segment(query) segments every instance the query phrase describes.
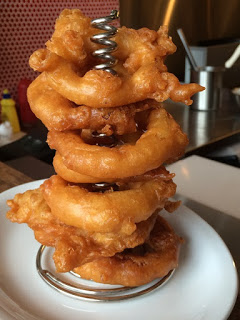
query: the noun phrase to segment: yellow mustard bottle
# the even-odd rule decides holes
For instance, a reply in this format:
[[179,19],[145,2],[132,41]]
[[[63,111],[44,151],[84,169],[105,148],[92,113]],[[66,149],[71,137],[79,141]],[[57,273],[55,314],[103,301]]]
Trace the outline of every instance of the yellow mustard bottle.
[[20,131],[20,127],[18,118],[15,105],[15,101],[12,99],[10,94],[8,90],[6,88],[3,92],[3,94],[1,102],[1,109],[2,116],[1,114],[2,120],[2,122],[9,121],[12,127],[14,133],[16,133]]

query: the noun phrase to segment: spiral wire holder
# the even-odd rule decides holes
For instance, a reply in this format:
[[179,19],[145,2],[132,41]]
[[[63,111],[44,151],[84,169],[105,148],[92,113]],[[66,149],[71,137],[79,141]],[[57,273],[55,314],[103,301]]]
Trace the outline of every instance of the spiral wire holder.
[[57,277],[51,272],[42,268],[42,256],[46,247],[42,245],[39,249],[36,258],[36,267],[39,275],[48,285],[64,295],[74,298],[86,301],[112,301],[125,300],[131,298],[137,297],[150,292],[163,285],[169,280],[174,273],[175,269],[171,270],[167,275],[148,284],[137,287],[114,286],[110,286],[110,288],[106,288],[106,285],[99,286],[99,284],[95,286],[93,281],[86,281],[91,285],[87,285],[81,282],[81,280],[85,281],[77,274],[72,271],[68,273],[70,277],[74,277],[74,285],[69,282],[64,281]]
[[91,24],[94,28],[106,31],[105,33],[101,33],[94,35],[90,38],[92,42],[102,45],[106,46],[106,48],[102,48],[95,50],[92,54],[93,56],[107,61],[105,63],[99,64],[94,67],[94,69],[99,70],[105,70],[113,75],[117,75],[117,72],[111,68],[116,65],[118,61],[116,57],[110,54],[117,50],[117,42],[108,39],[116,35],[117,31],[118,31],[116,27],[107,24],[118,18],[119,14],[118,10],[112,10],[109,16],[104,17],[95,19],[91,21]]

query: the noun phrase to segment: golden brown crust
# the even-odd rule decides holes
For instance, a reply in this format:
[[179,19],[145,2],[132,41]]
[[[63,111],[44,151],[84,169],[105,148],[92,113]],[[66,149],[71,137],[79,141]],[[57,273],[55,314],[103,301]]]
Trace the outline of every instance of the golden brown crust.
[[29,190],[22,194],[17,194],[13,200],[8,200],[8,204],[11,208],[6,217],[13,222],[22,223],[27,223],[29,227],[34,230],[35,237],[41,244],[54,247],[55,251],[53,257],[57,271],[60,272],[66,272],[71,270],[75,267],[87,262],[107,256],[113,256],[116,252],[120,252],[127,248],[132,248],[144,242],[148,237],[155,223],[157,215],[155,214],[151,215],[148,220],[138,223],[136,229],[132,234],[128,236],[117,233],[88,233],[84,230],[64,224],[52,214],[50,209],[43,197],[42,193],[40,189]]
[[127,185],[124,191],[118,191],[99,193],[101,192],[91,192],[79,185],[70,184],[58,176],[53,176],[42,184],[41,188],[43,195],[53,214],[55,216],[64,223],[86,230],[88,232],[117,232],[129,235],[133,233],[136,229],[136,224],[147,219],[153,214],[155,210],[163,208],[167,199],[175,194],[176,186],[171,180],[167,181],[161,180],[155,180],[143,182],[134,182]]
[[64,163],[60,154],[57,151],[53,160],[53,165],[56,172],[60,177],[67,181],[75,183],[99,183],[103,182],[112,183],[121,183],[136,182],[154,180],[170,180],[174,178],[175,174],[171,173],[166,170],[164,166],[161,166],[156,169],[151,170],[146,172],[142,175],[133,176],[125,179],[118,179],[116,182],[116,179],[98,178],[85,175],[74,171],[66,167]]
[[57,150],[62,157],[63,162],[67,168],[82,174],[104,180],[107,179],[113,179],[117,180],[126,178],[131,176],[140,175],[153,169],[157,168],[165,162],[178,158],[183,154],[188,141],[187,136],[182,132],[180,127],[170,115],[162,108],[151,111],[148,124],[147,129],[136,142],[135,144],[125,144],[114,148],[102,147],[85,143],[78,132],[68,131],[70,132],[62,132],[50,131],[48,135],[48,143],[50,147]]
[[179,247],[181,240],[174,232],[170,226],[162,217],[158,216],[157,221],[150,235],[150,237],[142,247],[131,250],[127,250],[112,257],[99,259],[83,265],[74,269],[74,272],[78,273],[81,277],[101,283],[116,284],[127,286],[137,286],[145,284],[157,278],[163,277],[171,270],[177,267],[178,263]]
[[34,113],[45,125],[50,130],[54,130],[58,131],[82,129],[88,129],[109,135],[114,134],[121,135],[136,131],[136,124],[135,115],[140,112],[157,106],[156,102],[152,100],[148,100],[116,108],[92,108],[84,105],[78,106],[73,103],[62,96],[47,84],[45,75],[41,74],[28,88],[28,98],[31,108]]
[[47,42],[47,49],[40,49],[33,53],[29,60],[30,65],[33,69],[45,73],[47,83],[62,96],[79,105],[87,105],[96,108],[114,107],[121,106],[147,99],[154,99],[159,102],[165,101],[169,97],[175,101],[180,101],[191,105],[191,95],[204,89],[199,84],[181,85],[176,77],[172,74],[168,73],[164,61],[167,55],[174,53],[176,48],[171,39],[167,33],[168,31],[166,26],[160,28],[158,32],[144,28],[137,30],[130,29],[123,27],[118,29],[118,33],[112,39],[118,43],[118,49],[114,54],[119,61],[115,67],[118,77],[101,70],[91,70],[93,65],[97,63],[92,57],[92,52],[96,49],[97,45],[90,41],[90,37],[94,34],[101,32],[91,27],[89,18],[85,17],[78,9],[74,10],[64,10],[61,14],[55,26],[55,31],[51,40]]

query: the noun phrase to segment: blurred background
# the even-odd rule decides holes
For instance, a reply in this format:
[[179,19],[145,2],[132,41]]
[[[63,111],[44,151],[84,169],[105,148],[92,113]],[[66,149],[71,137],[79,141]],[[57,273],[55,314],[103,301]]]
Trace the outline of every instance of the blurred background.
[[[192,0],[127,0],[120,0],[121,20],[121,24],[135,29],[146,27],[157,30],[160,25],[168,25],[169,33],[177,47],[177,50],[175,54],[167,58],[166,63],[170,71],[177,75],[179,79],[184,80],[185,62],[185,52],[177,32],[177,28],[182,28],[190,46],[193,46],[193,51],[201,64],[217,66],[223,65],[240,42],[240,21],[239,17],[240,9],[240,0],[202,0],[198,1]],[[240,59],[235,66],[224,75],[226,86],[231,87],[239,85]]]

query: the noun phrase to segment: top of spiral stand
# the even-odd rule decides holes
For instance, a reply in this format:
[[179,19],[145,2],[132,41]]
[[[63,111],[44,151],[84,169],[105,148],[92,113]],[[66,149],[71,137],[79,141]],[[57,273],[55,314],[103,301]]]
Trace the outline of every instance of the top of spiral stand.
[[112,10],[109,16],[104,17],[95,19],[91,21],[91,24],[94,28],[106,31],[107,32],[95,34],[91,37],[91,41],[100,45],[104,45],[106,47],[95,50],[92,54],[96,57],[102,60],[106,60],[106,62],[97,65],[92,69],[107,71],[113,75],[117,75],[117,72],[112,68],[117,64],[118,60],[111,53],[117,50],[117,43],[109,39],[115,36],[117,32],[117,28],[111,25],[106,24],[114,20],[119,18],[119,10]]

